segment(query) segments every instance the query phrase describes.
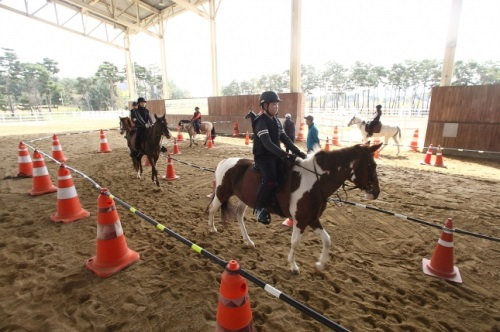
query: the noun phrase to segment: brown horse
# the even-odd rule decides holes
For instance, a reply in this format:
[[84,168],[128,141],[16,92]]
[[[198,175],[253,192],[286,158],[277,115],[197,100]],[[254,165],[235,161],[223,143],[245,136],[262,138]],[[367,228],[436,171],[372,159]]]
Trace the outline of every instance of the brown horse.
[[[269,211],[294,220],[293,230],[291,238],[291,248],[288,257],[292,274],[299,274],[299,269],[295,261],[295,251],[298,247],[302,235],[306,227],[310,226],[321,238],[323,243],[321,254],[315,268],[320,272],[324,269],[329,257],[330,237],[320,224],[320,218],[327,206],[327,200],[339,187],[344,186],[346,179],[351,182],[358,188],[365,192],[365,199],[376,199],[380,191],[375,162],[373,158],[373,152],[380,148],[381,144],[370,147],[363,144],[332,151],[317,151],[303,160],[297,159],[296,163],[285,172],[287,176],[283,188],[270,203],[268,207]],[[244,215],[247,205],[255,209],[256,195],[260,182],[261,174],[253,168],[253,160],[240,158],[229,158],[221,161],[218,165],[215,172],[215,183],[211,201],[207,208],[210,232],[217,232],[214,223],[214,214],[221,207],[222,221],[226,221],[229,216],[235,211],[246,247],[255,247],[247,232],[244,222]],[[239,203],[235,209],[229,199],[234,195],[238,197]]]
[[[141,143],[141,149],[134,155],[132,157],[134,168],[137,173],[137,177],[141,178],[143,170],[141,159],[145,154],[152,168],[152,173],[151,178],[153,183],[156,183],[157,186],[160,186],[158,179],[158,173],[156,169],[156,163],[159,157],[159,154],[161,150],[161,138],[163,134],[170,140],[171,136],[168,126],[165,115],[158,117],[154,115],[156,121],[151,127],[146,129],[143,141]],[[128,135],[130,136],[134,136],[133,139],[127,138],[130,150],[135,144],[135,135]]]
[[[180,120],[178,126],[181,127],[188,132],[190,139],[190,143],[189,147],[191,147],[193,143],[197,145],[199,144],[194,141],[194,140],[197,134],[197,133],[191,120]],[[214,125],[210,122],[206,121],[203,121],[200,126],[200,130],[201,134],[205,134],[206,136],[204,143],[204,145],[206,145],[208,140],[209,134],[211,137],[213,142],[214,138],[215,140],[216,134]]]

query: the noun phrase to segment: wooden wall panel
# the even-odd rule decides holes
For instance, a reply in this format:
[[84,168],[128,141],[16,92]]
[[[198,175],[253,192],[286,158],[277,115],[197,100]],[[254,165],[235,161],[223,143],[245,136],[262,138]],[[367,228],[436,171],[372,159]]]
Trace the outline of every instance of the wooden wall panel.
[[[439,87],[433,88],[425,141],[425,147],[431,144],[435,146],[440,145],[444,148],[448,148],[447,154],[478,156],[478,151],[496,152],[492,154],[487,154],[488,157],[500,157],[500,111],[500,84],[494,85],[471,86],[453,87]],[[457,137],[444,137],[443,132],[445,124],[458,124]],[[470,152],[459,151],[459,149],[474,150]]]

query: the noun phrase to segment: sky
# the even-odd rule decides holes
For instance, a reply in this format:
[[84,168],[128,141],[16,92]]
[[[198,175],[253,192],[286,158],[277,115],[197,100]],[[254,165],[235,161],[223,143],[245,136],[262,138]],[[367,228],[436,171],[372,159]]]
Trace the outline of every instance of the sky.
[[[320,68],[329,60],[349,66],[357,61],[386,66],[407,60],[443,59],[452,0],[302,0],[302,64]],[[289,69],[290,57],[291,0],[222,0],[217,15],[217,42],[219,81],[221,86],[229,84],[233,80],[246,80],[274,73],[280,73]],[[12,48],[22,62],[40,62],[47,57],[59,63],[59,77],[91,77],[104,61],[109,61],[121,68],[125,66],[125,55],[123,51],[0,8],[0,48]],[[186,13],[167,21],[165,42],[168,79],[174,81],[180,88],[190,91],[193,98],[211,95],[210,27],[208,21],[192,13]],[[500,0],[463,0],[458,40],[455,60],[500,61],[500,19]],[[152,37],[142,34],[131,36],[131,53],[132,61],[146,67],[150,65],[160,66],[160,42]]]

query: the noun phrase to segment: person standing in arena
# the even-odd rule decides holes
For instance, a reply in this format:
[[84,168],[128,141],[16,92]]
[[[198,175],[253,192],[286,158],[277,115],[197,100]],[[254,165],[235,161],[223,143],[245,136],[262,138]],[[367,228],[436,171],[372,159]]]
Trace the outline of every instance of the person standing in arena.
[[[295,140],[295,124],[291,119],[291,114],[289,113],[288,112],[285,116],[284,126],[284,130],[286,134],[290,139],[293,144]],[[289,149],[287,146],[286,148],[286,153],[290,152],[289,151]]]

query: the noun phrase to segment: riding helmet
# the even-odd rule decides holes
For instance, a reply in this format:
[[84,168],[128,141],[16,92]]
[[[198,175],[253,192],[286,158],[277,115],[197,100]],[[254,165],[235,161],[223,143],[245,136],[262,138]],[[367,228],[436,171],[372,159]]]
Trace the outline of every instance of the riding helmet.
[[376,105],[376,109],[378,110],[382,108],[382,105]]
[[273,91],[267,91],[262,93],[259,100],[260,100],[259,104],[262,106],[263,104],[267,103],[267,104],[275,102],[281,102],[281,100],[277,94]]
[[134,101],[132,104],[132,106],[138,106],[138,103]]
[[291,119],[291,114],[289,113],[288,112],[285,116],[286,119]]
[[138,103],[145,102],[147,101],[142,97],[139,97],[137,101]]

